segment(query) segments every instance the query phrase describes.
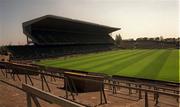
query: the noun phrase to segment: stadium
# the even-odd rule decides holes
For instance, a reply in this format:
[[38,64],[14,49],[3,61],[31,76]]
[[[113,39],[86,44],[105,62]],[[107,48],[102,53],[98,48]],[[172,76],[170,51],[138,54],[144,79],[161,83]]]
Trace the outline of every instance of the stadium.
[[[23,31],[27,39],[27,45],[23,46],[6,46],[0,50],[3,55],[1,55],[0,67],[1,71],[0,78],[5,84],[7,81],[11,83],[13,87],[19,88],[27,94],[27,106],[32,107],[32,105],[39,107],[41,106],[45,107],[54,106],[53,103],[64,107],[82,107],[86,106],[115,107],[119,106],[136,107],[144,107],[159,106],[164,107],[179,106],[179,65],[180,58],[179,57],[179,42],[140,41],[123,41],[120,46],[116,45],[114,40],[110,35],[113,31],[121,30],[121,28],[112,27],[78,20],[52,15],[47,15],[22,23]],[[37,99],[45,100],[43,101],[39,100]]]

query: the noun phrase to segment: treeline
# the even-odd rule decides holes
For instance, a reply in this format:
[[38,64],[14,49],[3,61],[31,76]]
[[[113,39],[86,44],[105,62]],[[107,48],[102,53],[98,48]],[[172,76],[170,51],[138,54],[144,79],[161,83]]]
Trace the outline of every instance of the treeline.
[[125,39],[123,40],[120,34],[118,35],[116,35],[115,42],[115,43],[118,47],[129,48],[142,48],[140,47],[145,48],[179,48],[180,46],[179,47],[180,43],[179,45],[180,41],[180,37],[176,38],[163,38],[162,36],[158,37],[150,38],[146,37],[142,37],[135,39]]
[[167,42],[172,42],[173,43],[174,42],[175,43],[180,41],[180,38],[170,38],[156,37],[152,38],[144,37],[140,37],[142,38],[132,39],[126,39],[126,41],[154,41]]

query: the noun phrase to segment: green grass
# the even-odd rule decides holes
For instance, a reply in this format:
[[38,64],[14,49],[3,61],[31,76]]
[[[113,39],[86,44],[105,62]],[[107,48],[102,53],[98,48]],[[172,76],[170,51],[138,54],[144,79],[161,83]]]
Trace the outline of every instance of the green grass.
[[143,49],[145,50],[121,50],[105,52],[91,54],[74,56],[75,57],[65,57],[56,59],[48,60],[41,60],[38,64],[44,65],[46,66],[63,68],[77,70],[92,72],[104,73],[110,75],[118,75],[122,76],[135,77],[149,79],[166,81],[179,83],[180,81],[179,76],[180,78],[180,72],[179,68],[180,64],[179,62],[180,60],[179,55],[180,57],[180,50],[173,49],[159,50],[147,50]]

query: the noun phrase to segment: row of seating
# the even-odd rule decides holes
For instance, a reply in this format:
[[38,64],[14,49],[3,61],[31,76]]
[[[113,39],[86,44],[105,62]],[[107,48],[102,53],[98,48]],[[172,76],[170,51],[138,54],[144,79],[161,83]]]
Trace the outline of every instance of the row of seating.
[[15,60],[24,60],[39,59],[53,57],[58,57],[67,55],[78,54],[88,53],[95,52],[104,51],[113,49],[114,45],[110,44],[96,44],[92,45],[92,44],[90,45],[39,45],[21,46],[9,46],[7,47],[8,51],[12,53],[14,61]]
[[102,34],[89,34],[91,33],[87,34],[85,33],[69,32],[71,33],[67,32],[59,32],[61,33],[57,32],[43,31],[34,31],[33,34],[34,38],[35,38],[37,43],[42,44],[85,44],[90,43],[88,44],[97,43],[113,43],[113,42],[112,38],[108,35]]

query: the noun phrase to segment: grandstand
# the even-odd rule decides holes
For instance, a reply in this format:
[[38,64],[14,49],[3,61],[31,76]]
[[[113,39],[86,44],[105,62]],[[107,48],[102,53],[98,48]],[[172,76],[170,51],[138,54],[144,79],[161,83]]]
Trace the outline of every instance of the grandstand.
[[16,59],[34,59],[52,57],[62,56],[66,55],[84,53],[103,51],[112,49],[114,46],[114,41],[110,35],[108,35],[114,31],[118,30],[121,28],[116,28],[103,25],[95,24],[93,23],[76,20],[62,17],[50,15],[46,15],[23,23],[23,31],[27,38],[27,46],[9,46],[8,49],[13,55],[15,60]]

